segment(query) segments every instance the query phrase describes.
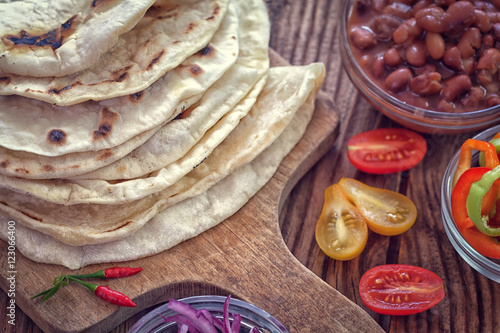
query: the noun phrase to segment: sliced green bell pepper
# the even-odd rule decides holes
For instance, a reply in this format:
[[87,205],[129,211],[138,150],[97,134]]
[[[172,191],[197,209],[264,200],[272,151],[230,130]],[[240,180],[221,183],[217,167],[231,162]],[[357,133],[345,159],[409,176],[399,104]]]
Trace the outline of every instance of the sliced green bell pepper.
[[[488,224],[490,216],[481,214],[483,199],[487,193],[491,190],[497,180],[500,179],[500,165],[499,165],[484,174],[480,180],[472,184],[466,202],[467,213],[478,229],[483,233],[490,236],[500,236],[500,228],[492,227]],[[498,185],[496,185],[496,191],[498,191]]]

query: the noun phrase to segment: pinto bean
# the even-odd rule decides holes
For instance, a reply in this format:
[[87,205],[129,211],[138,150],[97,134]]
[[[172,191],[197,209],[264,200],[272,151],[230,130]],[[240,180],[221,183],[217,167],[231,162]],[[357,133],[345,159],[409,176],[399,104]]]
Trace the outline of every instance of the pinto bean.
[[385,88],[393,92],[397,92],[401,91],[405,89],[412,78],[412,73],[410,69],[404,67],[397,69],[388,75],[384,83]]
[[465,31],[457,45],[458,49],[460,50],[461,56],[463,59],[472,57],[475,53],[475,51],[481,47],[481,33],[478,28],[474,27],[470,27]]
[[400,66],[403,62],[403,58],[402,57],[397,49],[393,47],[387,50],[384,55],[384,60],[387,66],[392,67],[396,67]]
[[412,92],[421,96],[424,96],[436,94],[440,92],[442,88],[441,79],[441,74],[437,72],[433,72],[429,73],[425,73],[414,77],[410,82],[410,89]]
[[484,98],[485,94],[485,90],[479,86],[474,86],[466,96],[461,101],[463,105],[470,108],[474,108],[479,105],[482,99]]
[[393,34],[396,29],[404,22],[404,20],[396,16],[385,14],[381,14],[373,19],[369,26],[376,35],[377,39],[382,40],[389,40]]
[[445,64],[451,68],[460,71],[464,70],[463,69],[462,61],[460,51],[458,47],[454,46],[444,52],[443,59],[444,64]]
[[350,32],[350,37],[353,44],[360,49],[366,49],[374,46],[376,43],[375,35],[373,31],[366,27],[354,27]]
[[434,59],[438,59],[442,58],[445,52],[445,43],[443,38],[441,34],[429,32],[427,32],[425,40],[427,51],[432,58]]
[[[495,43],[495,37],[491,34],[486,34],[483,36],[482,43],[482,47],[486,48],[485,49],[494,47]],[[499,31],[500,34],[500,29]],[[500,28],[500,26],[498,27]]]
[[379,55],[375,57],[375,58],[372,65],[372,73],[375,77],[379,78],[383,76],[386,70],[385,65],[385,63],[383,55]]
[[474,7],[472,3],[468,1],[457,1],[449,6],[445,14],[442,18],[442,21],[444,32],[448,32],[455,33],[463,30],[469,26],[474,22]]
[[410,18],[412,19],[407,20],[398,27],[394,32],[392,36],[393,39],[396,44],[408,44],[412,42],[422,34],[423,30],[416,22],[415,18]]
[[412,16],[415,17],[416,13],[420,10],[428,7],[435,2],[432,1],[434,0],[419,0],[421,1],[417,1],[413,6],[412,11]]
[[428,7],[420,10],[415,14],[415,18],[418,25],[428,32],[439,33],[443,32],[444,28],[443,24],[442,19],[446,12],[440,7]]
[[494,48],[489,48],[484,51],[478,61],[477,68],[478,70],[484,69],[496,72],[498,70],[498,66],[500,62],[500,52],[498,49]]
[[427,54],[425,46],[423,42],[419,40],[410,44],[406,50],[406,59],[409,64],[415,66],[423,66],[427,61]]
[[455,111],[455,105],[452,103],[443,99],[441,99],[437,104],[437,110],[442,112],[451,113]]
[[475,21],[474,24],[482,33],[486,33],[487,32],[492,28],[492,24],[488,15],[482,10],[474,9],[474,17]]
[[460,74],[455,76],[448,79],[444,82],[444,87],[441,92],[441,96],[447,101],[452,102],[458,98],[461,95],[470,91],[472,87],[472,82],[469,76],[464,74]]
[[486,101],[486,105],[489,107],[492,107],[500,104],[500,96],[493,94],[488,97]]
[[412,17],[412,7],[409,5],[402,3],[396,3],[396,2],[389,5],[384,8],[383,13],[388,14],[394,15],[406,20]]

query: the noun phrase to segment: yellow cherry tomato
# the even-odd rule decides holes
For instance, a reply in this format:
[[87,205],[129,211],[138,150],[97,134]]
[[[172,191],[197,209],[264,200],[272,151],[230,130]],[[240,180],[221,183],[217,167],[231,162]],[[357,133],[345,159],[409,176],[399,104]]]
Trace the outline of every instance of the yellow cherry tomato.
[[316,240],[322,251],[330,257],[337,260],[349,260],[358,256],[363,250],[367,242],[368,234],[368,229],[365,219],[358,209],[349,201],[344,192],[337,183],[325,189],[325,201],[323,207],[322,212],[316,225],[315,234]]
[[351,178],[342,178],[338,183],[349,199],[360,211],[365,218],[369,229],[380,234],[389,236],[401,234],[409,229],[415,222],[417,215],[417,211],[413,202],[406,196],[396,192],[385,189],[381,189],[369,186]]

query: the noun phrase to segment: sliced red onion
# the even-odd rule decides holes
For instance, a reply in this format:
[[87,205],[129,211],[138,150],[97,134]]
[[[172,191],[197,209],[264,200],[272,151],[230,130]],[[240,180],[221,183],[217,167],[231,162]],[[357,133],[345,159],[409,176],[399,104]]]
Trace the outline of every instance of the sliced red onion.
[[[178,325],[178,333],[219,333],[218,329],[224,333],[239,333],[241,326],[241,315],[233,313],[233,322],[231,326],[229,311],[229,306],[231,295],[228,295],[224,303],[223,310],[223,319],[222,321],[211,313],[206,309],[197,310],[190,305],[174,299],[170,299],[167,307],[177,313],[166,318],[160,314],[165,321],[166,322],[176,322]],[[259,333],[259,330],[254,326],[249,333]]]

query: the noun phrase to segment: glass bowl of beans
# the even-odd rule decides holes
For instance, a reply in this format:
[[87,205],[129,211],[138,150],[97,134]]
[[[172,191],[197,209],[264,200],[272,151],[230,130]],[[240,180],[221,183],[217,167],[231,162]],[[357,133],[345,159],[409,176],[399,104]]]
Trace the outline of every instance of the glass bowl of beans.
[[[460,151],[457,151],[450,161],[445,171],[442,182],[441,193],[441,214],[445,231],[452,245],[460,256],[473,268],[483,275],[494,281],[500,283],[500,259],[485,256],[479,252],[465,240],[453,218],[451,201],[453,186],[453,179],[458,163]],[[497,125],[480,133],[473,138],[478,140],[487,141],[491,140],[496,134],[500,132],[500,125]],[[478,166],[479,152],[473,152],[472,166]]]
[[398,1],[376,0],[345,0],[342,9],[340,47],[344,68],[354,85],[373,107],[404,126],[417,131],[428,133],[458,133],[478,130],[490,127],[500,122],[500,2],[440,0],[402,0]]

